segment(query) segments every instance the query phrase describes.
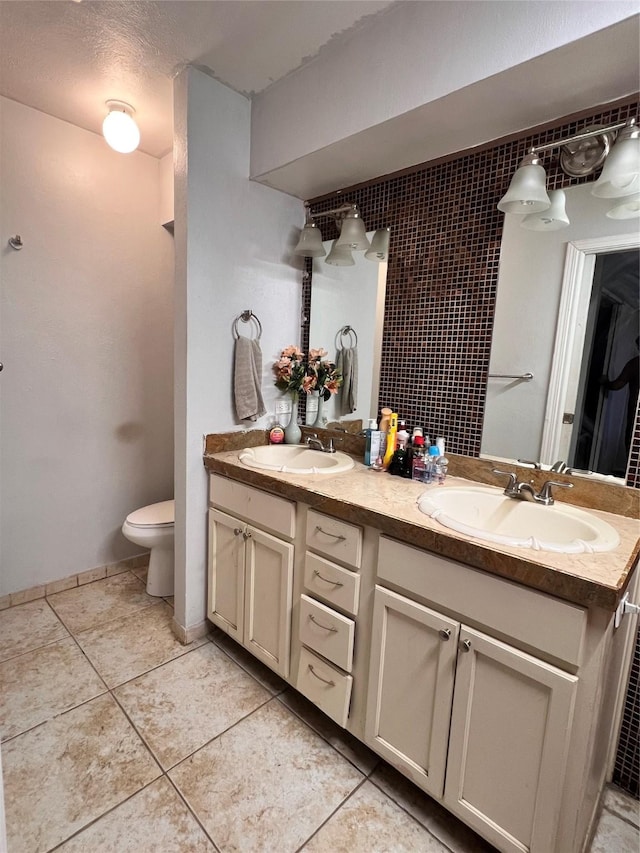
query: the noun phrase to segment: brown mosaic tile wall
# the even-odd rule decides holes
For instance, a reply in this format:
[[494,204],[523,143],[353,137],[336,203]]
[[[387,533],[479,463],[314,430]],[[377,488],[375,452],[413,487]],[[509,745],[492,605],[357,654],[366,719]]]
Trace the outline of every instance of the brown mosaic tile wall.
[[[479,457],[496,294],[503,216],[496,207],[520,161],[531,147],[571,135],[591,126],[611,124],[638,115],[638,96],[612,107],[595,109],[591,115],[568,119],[486,148],[422,166],[311,201],[314,213],[330,209],[345,201],[357,203],[368,230],[392,226],[384,325],[380,402],[391,406],[411,425],[422,424],[429,435],[445,435],[450,452]],[[640,629],[626,698],[614,780],[638,798],[640,691]],[[549,189],[565,188],[594,178],[571,179],[560,170],[557,150],[544,154]],[[640,489],[640,421],[637,414],[627,476],[628,485]],[[335,226],[330,220],[318,220],[325,240],[337,237]],[[311,280],[303,282],[303,299],[310,305]]]
[[[380,400],[395,409],[410,425],[421,424],[429,435],[445,435],[450,452],[479,456],[498,276],[499,254],[504,216],[496,207],[523,156],[531,148],[598,124],[610,124],[638,114],[638,98],[574,119],[475,151],[390,176],[311,201],[314,213],[329,209],[345,201],[357,203],[368,230],[392,226],[384,326]],[[557,150],[544,154],[549,189],[565,187],[594,179],[571,179],[560,170]],[[629,471],[629,485],[640,486],[640,470],[637,452]],[[332,220],[318,220],[325,240],[338,236]],[[640,445],[640,427],[636,421],[635,442]]]

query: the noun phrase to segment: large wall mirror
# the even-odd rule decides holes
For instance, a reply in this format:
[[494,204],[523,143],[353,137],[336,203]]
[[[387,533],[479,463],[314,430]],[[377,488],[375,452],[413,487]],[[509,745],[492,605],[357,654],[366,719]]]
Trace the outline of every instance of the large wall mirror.
[[[354,266],[336,266],[326,263],[323,257],[313,260],[309,341],[310,348],[326,348],[332,360],[337,360],[341,349],[355,349],[355,387],[349,403],[342,391],[328,400],[323,407],[323,416],[326,422],[362,421],[363,426],[367,427],[367,420],[377,416],[381,348],[386,284],[387,262],[377,263],[365,258],[362,252],[353,252]],[[314,423],[314,402],[311,398],[307,403],[307,423]],[[329,255],[332,242],[326,241],[323,245]],[[374,232],[367,235],[371,239]]]
[[568,214],[571,224],[560,231],[532,231],[521,228],[519,216],[505,216],[481,455],[512,460],[525,459],[552,465],[558,461],[624,482],[629,452],[630,434],[638,398],[639,268],[640,233],[637,219],[617,220],[605,216],[612,202],[591,196],[589,183],[566,190]]

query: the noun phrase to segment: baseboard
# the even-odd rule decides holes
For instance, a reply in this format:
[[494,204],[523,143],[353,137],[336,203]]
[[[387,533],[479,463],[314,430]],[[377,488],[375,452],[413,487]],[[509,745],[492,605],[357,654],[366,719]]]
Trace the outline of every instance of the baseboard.
[[92,568],[74,575],[5,595],[0,598],[0,610],[19,605],[96,581],[122,573],[129,570],[143,567],[149,564],[149,551],[142,554],[105,565]]
[[194,641],[207,635],[210,630],[210,625],[207,620],[192,626],[186,628],[178,623],[174,617],[171,623],[171,627],[174,634],[182,644],[187,645]]

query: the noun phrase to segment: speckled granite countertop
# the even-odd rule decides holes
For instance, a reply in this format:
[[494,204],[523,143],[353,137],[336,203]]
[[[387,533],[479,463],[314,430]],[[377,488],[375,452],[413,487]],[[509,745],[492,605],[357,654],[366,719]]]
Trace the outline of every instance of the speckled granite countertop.
[[417,498],[426,490],[479,483],[457,477],[448,477],[445,486],[427,486],[369,469],[356,459],[354,469],[343,474],[312,476],[253,470],[240,463],[238,450],[204,454],[204,464],[208,470],[308,505],[347,521],[374,527],[393,538],[583,606],[597,606],[614,611],[628,584],[640,553],[639,524],[636,519],[590,509],[618,530],[621,543],[613,550],[605,553],[568,555],[497,545],[472,538],[448,529],[421,513],[416,504]]

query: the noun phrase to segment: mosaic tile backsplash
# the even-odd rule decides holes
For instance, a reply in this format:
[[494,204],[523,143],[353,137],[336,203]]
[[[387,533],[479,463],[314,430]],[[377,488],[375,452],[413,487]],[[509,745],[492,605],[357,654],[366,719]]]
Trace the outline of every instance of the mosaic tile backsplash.
[[[531,148],[578,132],[590,126],[611,124],[638,115],[638,96],[630,99],[577,118],[573,117],[484,148],[379,179],[311,202],[313,212],[328,210],[345,201],[357,203],[369,231],[392,225],[383,336],[380,400],[391,406],[412,425],[421,423],[430,435],[445,435],[450,452],[479,457],[498,278],[498,268],[504,216],[496,208],[524,154]],[[638,798],[640,694],[640,631],[626,699],[616,762],[615,781]],[[544,155],[548,189],[557,189],[594,180],[593,176],[579,179],[567,177],[559,167],[557,150]],[[640,489],[640,421],[637,412],[626,483]],[[310,314],[311,265],[308,261],[303,286],[304,315]],[[331,220],[318,220],[325,241],[339,236]],[[308,328],[303,327],[303,346],[308,346]]]
[[[497,210],[497,202],[506,190],[519,162],[529,149],[595,125],[611,124],[638,115],[638,97],[571,120],[475,151],[376,180],[311,202],[313,212],[325,211],[343,202],[356,202],[369,230],[392,226],[385,309],[380,398],[410,423],[423,425],[429,435],[445,435],[451,452],[479,456],[498,277],[499,258],[504,215]],[[550,190],[593,181],[594,177],[571,179],[560,170],[557,150],[545,154],[544,162]],[[633,457],[628,476],[628,484],[640,488],[639,448],[640,427],[636,418]],[[338,237],[333,220],[318,220],[324,240]],[[306,278],[304,292],[307,305],[311,286]]]

